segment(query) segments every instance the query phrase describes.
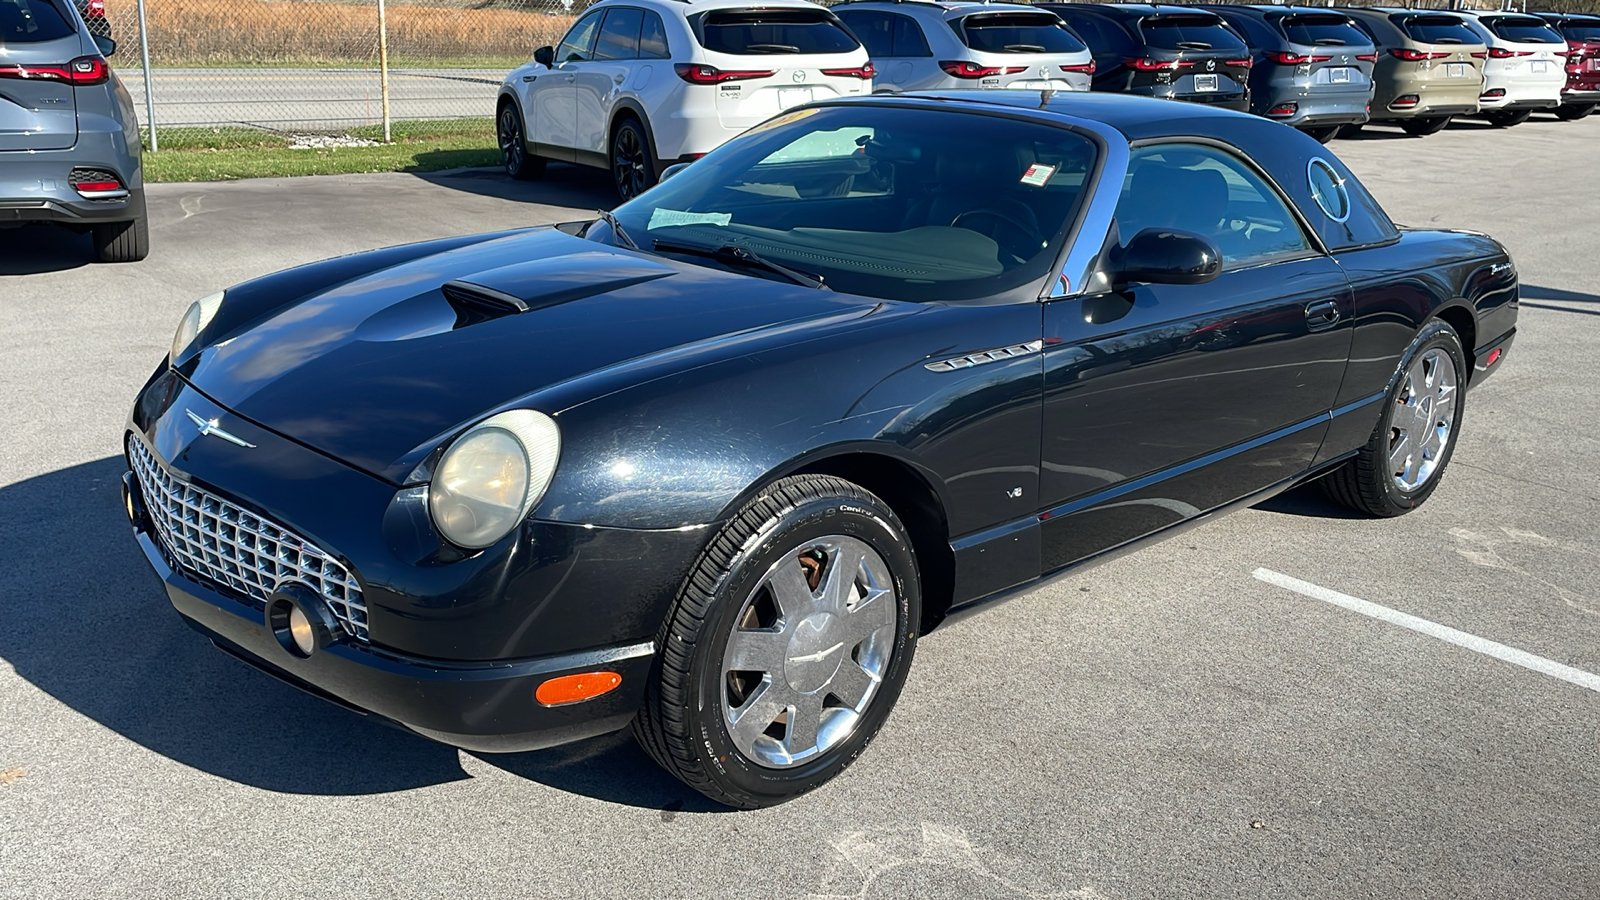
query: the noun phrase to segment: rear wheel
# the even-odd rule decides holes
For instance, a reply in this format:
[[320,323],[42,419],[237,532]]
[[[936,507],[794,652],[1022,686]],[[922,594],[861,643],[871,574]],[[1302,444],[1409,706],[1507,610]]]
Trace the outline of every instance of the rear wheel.
[[140,261],[148,257],[149,247],[148,219],[144,197],[140,192],[130,204],[130,210],[136,217],[129,221],[95,224],[92,229],[92,237],[98,259],[103,262],[119,263]]
[[1333,126],[1308,127],[1301,130],[1306,134],[1321,143],[1326,144],[1333,140],[1335,136],[1339,134],[1341,130],[1341,126]]
[[1464,410],[1466,366],[1464,352],[1456,332],[1444,321],[1432,321],[1421,330],[1406,353],[1374,433],[1356,457],[1324,478],[1322,483],[1331,497],[1344,505],[1381,517],[1399,516],[1421,505],[1436,488],[1450,459]]
[[831,477],[808,475],[781,479],[760,492],[712,540],[686,582],[659,633],[657,667],[633,728],[640,743],[661,766],[711,799],[736,808],[776,805],[826,783],[855,760],[881,728],[901,691],[912,661],[920,612],[920,582],[914,554],[899,518],[880,499],[855,484]]
[[1572,121],[1584,118],[1590,114],[1596,108],[1596,104],[1574,104],[1560,106],[1554,110],[1555,117],[1562,120]]
[[1450,121],[1450,117],[1446,116],[1440,117],[1421,117],[1404,121],[1401,128],[1408,134],[1414,136],[1425,136],[1437,133],[1445,128]]
[[502,105],[497,119],[497,140],[502,156],[502,162],[508,175],[515,180],[532,180],[540,178],[544,174],[546,163],[545,158],[529,155],[523,121],[515,103],[507,102]]
[[635,118],[625,118],[616,126],[612,140],[611,163],[615,187],[619,198],[625,202],[637,196],[656,183],[656,174],[649,143],[642,126]]
[[1499,127],[1511,127],[1522,123],[1528,120],[1532,114],[1532,110],[1506,110],[1486,113],[1485,118],[1492,124]]
[[1340,139],[1352,139],[1358,136],[1364,128],[1365,123],[1351,123],[1339,127],[1337,135]]

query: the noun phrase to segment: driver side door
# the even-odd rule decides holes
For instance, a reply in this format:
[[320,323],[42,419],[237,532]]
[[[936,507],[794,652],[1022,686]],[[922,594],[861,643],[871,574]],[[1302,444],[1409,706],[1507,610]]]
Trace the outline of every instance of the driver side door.
[[551,67],[537,75],[529,87],[526,105],[528,135],[535,145],[534,153],[548,158],[571,162],[575,159],[574,149],[577,145],[578,111],[577,63],[591,59],[604,9],[590,12],[578,20],[556,48]]

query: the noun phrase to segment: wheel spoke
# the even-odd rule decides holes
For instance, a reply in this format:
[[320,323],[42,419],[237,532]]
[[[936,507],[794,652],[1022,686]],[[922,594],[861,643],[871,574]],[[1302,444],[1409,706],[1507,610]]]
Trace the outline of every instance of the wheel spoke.
[[840,667],[827,687],[827,692],[834,695],[851,708],[858,711],[869,690],[878,680],[866,671],[852,659],[848,658],[842,661]]
[[739,707],[731,711],[733,736],[745,746],[751,745],[786,708],[785,690],[776,687],[771,681],[760,686],[755,694]]
[[1424,360],[1419,360],[1412,365],[1408,373],[1409,391],[1408,404],[1416,404],[1427,393],[1427,374]]
[[786,749],[791,757],[810,750],[816,746],[823,706],[823,698],[820,693],[809,695],[796,695],[790,705],[784,742]]
[[857,604],[854,610],[842,613],[844,632],[847,646],[852,648],[879,630],[895,622],[895,599],[892,591],[885,589],[871,589],[863,600]]
[[1410,432],[1402,432],[1401,436],[1391,450],[1388,459],[1389,471],[1393,476],[1401,473],[1406,467],[1411,451],[1412,440]]
[[774,599],[784,617],[793,620],[801,619],[808,610],[816,605],[815,596],[806,580],[804,572],[797,557],[790,557],[772,573],[768,581]]
[[1417,486],[1419,472],[1424,459],[1423,449],[1418,442],[1413,442],[1413,449],[1406,461],[1403,475],[1404,485],[1408,489]]
[[778,673],[782,671],[788,636],[778,631],[760,630],[735,630],[731,636],[727,647],[725,669],[731,671]]
[[862,545],[851,542],[842,545],[831,554],[825,575],[823,602],[825,607],[840,614],[846,614],[846,605],[853,596],[855,583],[867,551]]

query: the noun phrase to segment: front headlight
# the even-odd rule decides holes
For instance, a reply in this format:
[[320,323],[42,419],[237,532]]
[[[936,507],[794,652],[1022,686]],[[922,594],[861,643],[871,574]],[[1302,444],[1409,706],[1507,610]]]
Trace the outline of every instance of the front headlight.
[[440,534],[455,545],[471,549],[489,548],[517,526],[542,496],[555,472],[560,450],[559,429],[549,416],[530,410],[513,410],[494,415],[464,432],[444,454],[434,474],[429,491],[429,513]]
[[175,333],[169,353],[169,364],[176,365],[181,355],[187,352],[200,333],[210,322],[218,310],[225,296],[225,292],[217,292],[194,302],[186,311]]

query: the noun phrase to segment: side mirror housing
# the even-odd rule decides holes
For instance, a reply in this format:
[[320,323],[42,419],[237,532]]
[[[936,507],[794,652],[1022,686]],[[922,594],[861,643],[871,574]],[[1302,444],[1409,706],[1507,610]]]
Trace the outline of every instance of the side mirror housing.
[[1123,247],[1117,258],[1115,280],[1118,285],[1134,282],[1181,285],[1206,283],[1216,278],[1222,268],[1221,252],[1207,239],[1194,233],[1169,229],[1149,228],[1138,233]]
[[553,47],[545,46],[535,50],[533,56],[534,61],[539,63],[548,67],[553,67],[554,51]]
[[684,162],[675,164],[664,169],[659,176],[658,183],[662,183],[680,173],[690,165],[690,162]]
[[111,57],[115,52],[117,44],[112,38],[96,35],[92,39],[103,57]]

